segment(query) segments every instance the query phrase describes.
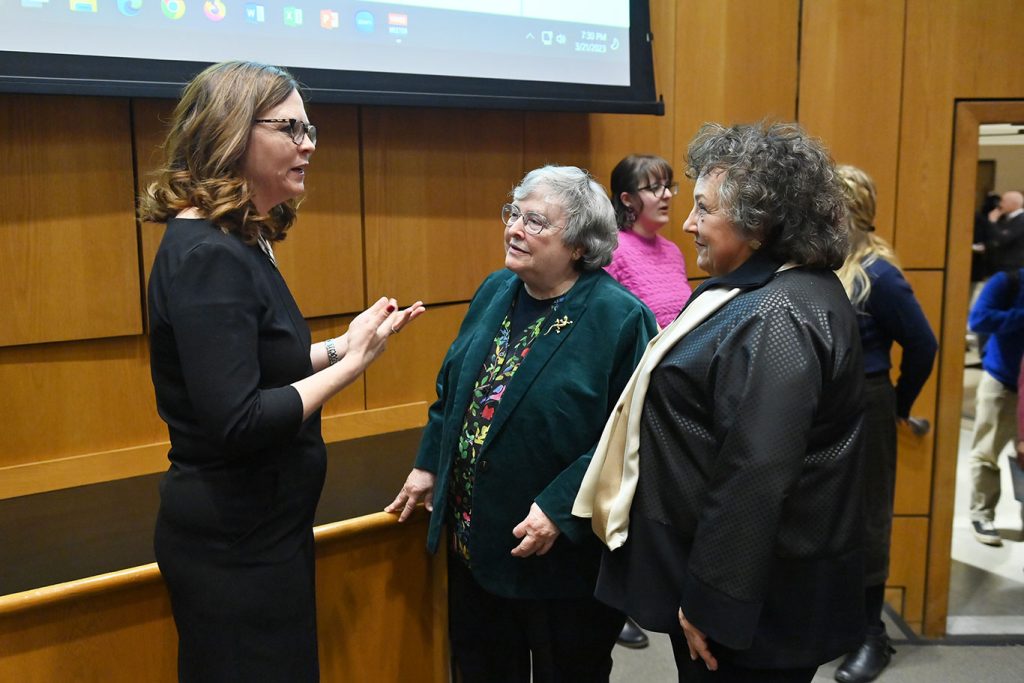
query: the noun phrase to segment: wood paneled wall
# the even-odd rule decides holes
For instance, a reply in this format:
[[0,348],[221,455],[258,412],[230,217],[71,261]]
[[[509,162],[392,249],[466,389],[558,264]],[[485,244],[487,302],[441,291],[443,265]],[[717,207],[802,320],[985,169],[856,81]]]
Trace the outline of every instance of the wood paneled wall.
[[133,335],[141,333],[133,200],[134,189],[128,101],[90,98],[84,107],[82,98],[4,95],[0,100],[0,154],[4,167],[0,196],[3,217],[0,222],[0,346]]
[[[836,159],[864,167],[879,185],[879,233],[892,239],[942,344],[942,363],[913,412],[937,419],[934,433],[924,438],[901,436],[893,588],[907,621],[934,634],[944,629],[948,566],[949,475],[935,464],[955,461],[955,434],[959,392],[941,392],[961,371],[967,259],[958,231],[970,229],[949,219],[954,110],[957,101],[1024,98],[1016,31],[1024,22],[1024,4],[1007,0],[868,0],[650,1],[658,88],[666,103],[665,117],[351,107],[309,103],[308,111],[323,133],[308,176],[309,193],[293,232],[279,250],[283,269],[318,339],[341,331],[349,317],[380,294],[427,301],[429,314],[399,338],[364,378],[328,405],[325,432],[331,440],[420,424],[433,391],[434,372],[482,275],[502,264],[498,208],[523,172],[547,161],[584,166],[605,184],[616,161],[629,152],[653,152],[669,157],[682,177],[685,147],[700,123],[796,118],[830,145]],[[161,469],[166,434],[155,412],[147,365],[144,299],[145,277],[160,234],[159,226],[135,224],[132,197],[147,181],[172,103],[163,101],[0,95],[0,150],[7,171],[0,192],[0,384],[0,498]],[[681,244],[693,277],[699,277],[690,240],[680,230],[691,185],[684,181],[667,235]]]

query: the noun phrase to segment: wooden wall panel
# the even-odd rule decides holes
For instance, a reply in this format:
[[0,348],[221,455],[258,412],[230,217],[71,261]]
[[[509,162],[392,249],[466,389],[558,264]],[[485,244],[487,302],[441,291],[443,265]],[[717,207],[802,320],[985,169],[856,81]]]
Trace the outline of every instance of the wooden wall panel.
[[318,144],[307,172],[306,196],[299,210],[298,217],[286,240],[275,249],[281,270],[303,314],[308,317],[360,312],[366,307],[367,297],[364,286],[362,226],[362,204],[359,159],[358,111],[356,107],[308,103],[307,114],[318,127]]
[[[906,426],[901,426],[898,432],[898,448],[895,513],[899,515],[928,515],[930,508],[930,494],[935,436],[934,428],[924,436],[916,436]],[[925,313],[937,338],[942,328],[942,301],[944,281],[942,273],[937,271],[906,271],[905,275]],[[936,366],[912,408],[912,415],[928,419],[934,426],[936,401],[938,356]],[[898,377],[898,365],[901,355],[898,345],[893,346],[893,377]]]
[[[155,179],[156,173],[164,162],[163,145],[175,104],[174,100],[156,99],[131,99],[133,125],[132,130],[135,153],[135,173],[140,194]],[[165,230],[165,225],[146,222],[139,222],[140,251],[143,288],[142,304],[144,311],[148,305],[147,297],[149,279],[156,253]],[[148,311],[145,315],[145,329],[148,333]]]
[[0,299],[0,346],[137,334],[141,329],[136,225],[134,219],[129,114],[127,101],[111,98],[0,95],[0,156],[5,167],[4,182],[0,184],[0,263]]
[[486,274],[503,266],[503,231],[499,210],[523,172],[523,114],[514,112],[377,108],[363,107],[362,112],[367,297],[394,296],[403,304],[419,299],[429,303],[468,300]]
[[353,682],[372,681],[402,683],[409,681],[448,682],[446,584],[443,551],[432,557],[425,550],[427,514],[418,515],[401,526],[393,522],[393,516],[381,514],[361,518],[367,520],[390,518],[375,531],[326,542],[318,541],[317,570],[318,629],[320,636],[321,677],[324,681]]
[[903,618],[916,629],[920,631],[924,610],[925,584],[925,574],[928,552],[928,540],[929,520],[925,517],[898,517],[894,519],[892,534],[890,572],[887,587],[902,587],[904,591]]
[[[1024,22],[1024,3],[1001,0],[950,0],[939,7],[930,0],[907,0],[905,61],[903,83],[896,224],[902,228],[917,224],[925,228],[896,234],[896,246],[907,267],[936,268],[944,266],[946,252],[946,234],[954,103],[956,99],[1024,98],[1024,71],[1021,66],[1019,31]],[[971,230],[969,221],[955,229]]]
[[795,120],[796,113],[799,0],[773,0],[755,3],[732,0],[705,2],[701,0],[685,0],[676,4],[676,55],[674,99],[677,158],[681,158],[688,142],[701,124],[708,120],[726,124],[756,121],[765,118]]
[[[795,121],[798,75],[799,0],[769,0],[762,2],[683,0],[677,3],[676,12],[674,103],[674,159],[684,160],[689,142],[703,122],[717,122],[725,125],[754,122],[765,119]],[[707,275],[697,267],[692,240],[678,230],[666,235],[677,240],[687,259],[687,269],[691,278]],[[673,223],[682,223],[692,206],[693,184],[682,178],[680,195],[673,210]],[[676,174],[682,176],[681,160]]]
[[582,113],[550,112],[524,112],[523,143],[524,150],[522,168],[517,181],[528,171],[548,164],[576,166],[587,170],[608,189],[608,178],[599,175],[599,170],[594,168],[595,153],[591,140],[591,129],[593,120],[599,116]]
[[[880,235],[891,241],[896,198],[896,182],[900,113],[905,7],[902,1],[874,0],[852,3],[835,0],[802,3],[802,15],[798,120],[807,130],[825,141],[837,162],[858,166],[871,175],[878,189],[877,229]],[[857,87],[866,73],[871,75],[871,87]],[[906,229],[921,228],[915,222]]]
[[367,393],[366,402],[369,409],[391,405],[425,401],[428,405],[436,400],[436,378],[445,354],[453,341],[468,308],[466,304],[432,306],[405,331],[389,340],[387,350],[366,372]]
[[0,413],[3,417],[3,431],[0,437],[0,467],[159,442],[167,439],[166,427],[157,415],[149,367],[146,337],[129,337],[0,349]]
[[34,609],[0,616],[0,679],[25,683],[52,683],[56,681],[105,681],[111,683],[135,681],[169,682],[177,679],[177,638],[165,586],[158,578],[135,586],[74,600],[62,601]]
[[886,587],[884,591],[884,601],[889,604],[896,613],[902,616],[904,615],[905,592],[903,588],[895,587]]

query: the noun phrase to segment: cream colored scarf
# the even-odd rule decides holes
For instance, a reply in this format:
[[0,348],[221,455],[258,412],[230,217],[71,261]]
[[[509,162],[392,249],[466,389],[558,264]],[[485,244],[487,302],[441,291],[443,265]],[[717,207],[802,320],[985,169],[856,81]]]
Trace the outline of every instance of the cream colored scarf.
[[[679,317],[650,341],[641,360],[618,400],[608,420],[574,503],[572,514],[583,518],[592,517],[592,527],[598,538],[612,550],[622,547],[628,536],[629,515],[639,476],[639,426],[651,373],[671,349],[686,335],[742,291],[741,289],[712,288],[703,292],[686,307]],[[796,267],[795,263],[787,263],[779,268],[776,273]]]
[[572,514],[582,518],[591,517],[594,533],[612,550],[621,546],[627,539],[630,511],[639,475],[639,425],[651,373],[666,355],[683,337],[739,293],[741,289],[712,288],[703,292],[670,324],[649,342],[642,358],[618,400],[608,420],[574,503]]

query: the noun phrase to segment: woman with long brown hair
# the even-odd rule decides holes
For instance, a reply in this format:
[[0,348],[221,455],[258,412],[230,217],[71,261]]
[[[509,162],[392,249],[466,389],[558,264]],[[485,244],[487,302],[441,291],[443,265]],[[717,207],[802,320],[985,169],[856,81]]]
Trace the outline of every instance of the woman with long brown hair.
[[357,378],[384,349],[386,340],[423,311],[421,303],[399,312],[393,299],[382,298],[352,321],[346,334],[316,344],[277,266],[272,245],[283,239],[293,222],[318,131],[308,120],[296,81],[280,68],[249,62],[227,62],[208,67],[188,84],[174,113],[165,147],[166,165],[141,199],[141,218],[168,224],[154,262],[149,287],[151,367],[159,414],[169,427],[171,465],[160,485],[161,500],[154,543],[158,563],[168,588],[179,637],[179,680],[184,681],[317,681],[318,671],[312,522],[325,476],[326,450],[320,428],[320,410],[325,401]]

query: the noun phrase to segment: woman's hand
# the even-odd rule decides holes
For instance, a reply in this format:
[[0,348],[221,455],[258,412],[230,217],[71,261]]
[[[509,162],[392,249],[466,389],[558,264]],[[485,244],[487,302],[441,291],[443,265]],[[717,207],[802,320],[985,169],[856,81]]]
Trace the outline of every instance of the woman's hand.
[[[392,334],[397,334],[409,323],[425,312],[425,307],[422,301],[416,301],[414,304],[403,310],[397,310],[389,316],[386,322],[388,331]],[[395,299],[389,299],[392,305],[397,306]]]
[[432,499],[436,475],[423,469],[414,468],[409,474],[405,483],[393,502],[383,510],[388,513],[400,513],[398,522],[403,522],[411,515],[418,502],[422,499],[426,510],[432,512],[433,508]]
[[717,660],[710,652],[705,634],[688,621],[687,621],[681,608],[678,610],[678,618],[688,645],[691,660],[695,661],[700,657],[704,662],[708,670],[712,671],[716,671],[718,667]]
[[544,555],[549,551],[560,534],[560,530],[541,509],[537,504],[533,502],[528,516],[513,529],[513,535],[523,541],[510,552],[514,557],[527,557],[533,555]]
[[406,325],[424,312],[425,308],[422,302],[418,301],[406,309],[398,311],[396,300],[382,297],[371,307],[354,318],[350,324],[346,336],[346,353],[359,355],[361,367],[365,368],[384,350],[388,337],[401,331]]
[[387,339],[390,334],[388,319],[396,312],[396,304],[394,300],[382,296],[372,306],[355,317],[349,325],[348,329],[344,336],[346,340],[346,352],[345,357],[357,359],[361,369],[365,369],[385,348]]

